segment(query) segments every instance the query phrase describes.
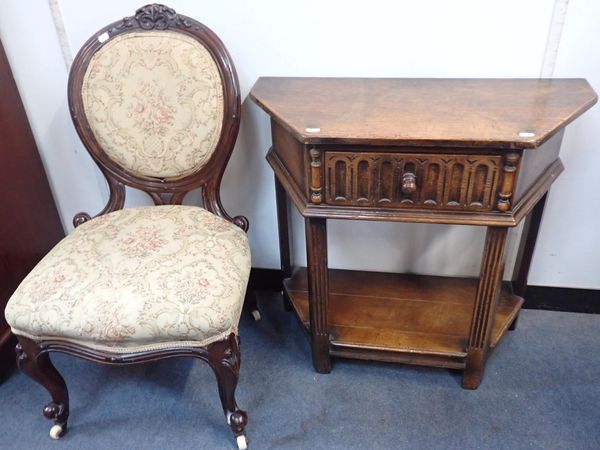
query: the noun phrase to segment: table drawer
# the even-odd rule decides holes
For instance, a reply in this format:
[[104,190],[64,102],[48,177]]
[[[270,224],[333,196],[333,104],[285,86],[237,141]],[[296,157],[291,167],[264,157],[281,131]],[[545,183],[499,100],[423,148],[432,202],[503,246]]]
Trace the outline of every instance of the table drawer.
[[475,210],[482,211],[493,209],[496,202],[502,166],[502,157],[495,155],[475,155],[420,153],[366,153],[327,151],[324,153],[325,203],[333,205],[395,207]]

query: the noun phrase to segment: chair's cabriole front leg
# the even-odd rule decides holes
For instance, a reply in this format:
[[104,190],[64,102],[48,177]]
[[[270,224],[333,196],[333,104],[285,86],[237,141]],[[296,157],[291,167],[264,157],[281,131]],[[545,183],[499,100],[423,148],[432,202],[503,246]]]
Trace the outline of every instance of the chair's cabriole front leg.
[[69,415],[69,400],[67,387],[63,378],[53,365],[47,352],[43,352],[43,349],[39,343],[21,336],[17,336],[19,342],[16,347],[17,361],[18,367],[32,379],[40,384],[50,393],[52,400],[44,408],[43,413],[46,418],[54,421],[54,425],[50,431],[50,436],[54,439],[58,439],[67,432],[67,422]]
[[245,429],[248,420],[246,412],[238,408],[235,399],[235,392],[239,378],[240,364],[240,354],[238,337],[233,333],[225,340],[216,342],[207,346],[207,354],[208,362],[215,374],[217,379],[219,394],[224,412],[227,419],[228,424],[236,437],[238,447],[242,450],[247,447],[247,443],[245,433]]

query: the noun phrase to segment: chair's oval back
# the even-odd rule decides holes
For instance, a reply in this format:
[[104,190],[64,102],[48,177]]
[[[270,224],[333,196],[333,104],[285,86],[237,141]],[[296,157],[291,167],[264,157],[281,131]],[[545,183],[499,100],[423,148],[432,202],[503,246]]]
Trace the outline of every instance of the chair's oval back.
[[151,177],[169,180],[181,178],[196,172],[204,166],[215,150],[221,133],[224,109],[223,98],[223,85],[217,64],[203,44],[191,36],[177,32],[162,30],[124,33],[110,40],[91,57],[84,74],[81,94],[85,116],[96,140],[108,157],[128,172],[139,177]]
[[[110,182],[112,199],[115,190],[124,191],[119,185],[128,185],[147,191],[157,203],[162,203],[162,194],[172,194],[171,203],[179,203],[186,192],[200,186],[210,186],[208,192],[217,190],[239,130],[240,108],[239,86],[233,64],[225,47],[213,32],[195,20],[179,15],[166,6],[154,4],[140,8],[135,15],[109,25],[92,36],[79,52],[73,63],[69,79],[69,104],[75,126],[84,144]],[[110,210],[121,208],[123,203],[117,198]]]

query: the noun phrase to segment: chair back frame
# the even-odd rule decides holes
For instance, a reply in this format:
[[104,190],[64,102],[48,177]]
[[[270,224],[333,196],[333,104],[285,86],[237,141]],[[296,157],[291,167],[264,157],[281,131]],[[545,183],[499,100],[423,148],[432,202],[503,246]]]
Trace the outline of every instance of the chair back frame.
[[[241,108],[240,91],[236,71],[230,56],[221,40],[208,28],[194,19],[178,14],[172,9],[164,5],[152,4],[138,9],[134,15],[113,23],[101,29],[85,43],[75,58],[70,73],[68,84],[68,102],[72,118],[79,137],[107,180],[109,188],[109,199],[105,207],[98,215],[106,214],[123,208],[125,199],[125,185],[145,191],[149,194],[156,205],[171,204],[181,204],[185,195],[191,190],[201,187],[204,206],[209,211],[230,221],[247,232],[248,220],[242,216],[230,217],[223,208],[220,198],[220,185],[224,171],[231,155],[239,131]],[[188,35],[198,41],[206,48],[216,64],[222,81],[224,109],[220,138],[208,161],[198,171],[178,179],[170,179],[136,176],[119,165],[106,154],[96,139],[85,113],[82,92],[84,77],[90,62],[95,54],[115,37],[127,33],[148,31],[151,30],[167,30]],[[75,227],[91,219],[89,214],[82,212],[74,216],[73,223]]]

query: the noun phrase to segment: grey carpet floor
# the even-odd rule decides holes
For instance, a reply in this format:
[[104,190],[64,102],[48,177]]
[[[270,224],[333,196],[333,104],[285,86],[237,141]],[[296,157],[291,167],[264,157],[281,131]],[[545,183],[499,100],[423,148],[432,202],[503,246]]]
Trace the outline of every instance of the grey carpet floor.
[[[449,370],[343,360],[335,360],[331,375],[318,375],[312,369],[307,341],[292,314],[284,312],[280,302],[262,302],[263,320],[255,324],[244,315],[241,325],[242,345],[242,370],[237,402],[248,411],[250,449],[600,449],[600,315],[523,310],[517,330],[508,334],[489,360],[483,385],[476,391],[467,391],[460,388],[460,374]],[[50,424],[40,413],[48,398],[45,391],[17,371],[0,388],[0,448],[13,449],[234,449],[234,440],[222,416],[212,372],[204,363],[187,358],[124,368],[102,366],[58,354],[52,358],[68,383],[72,402],[69,434],[57,442],[47,437]]]

